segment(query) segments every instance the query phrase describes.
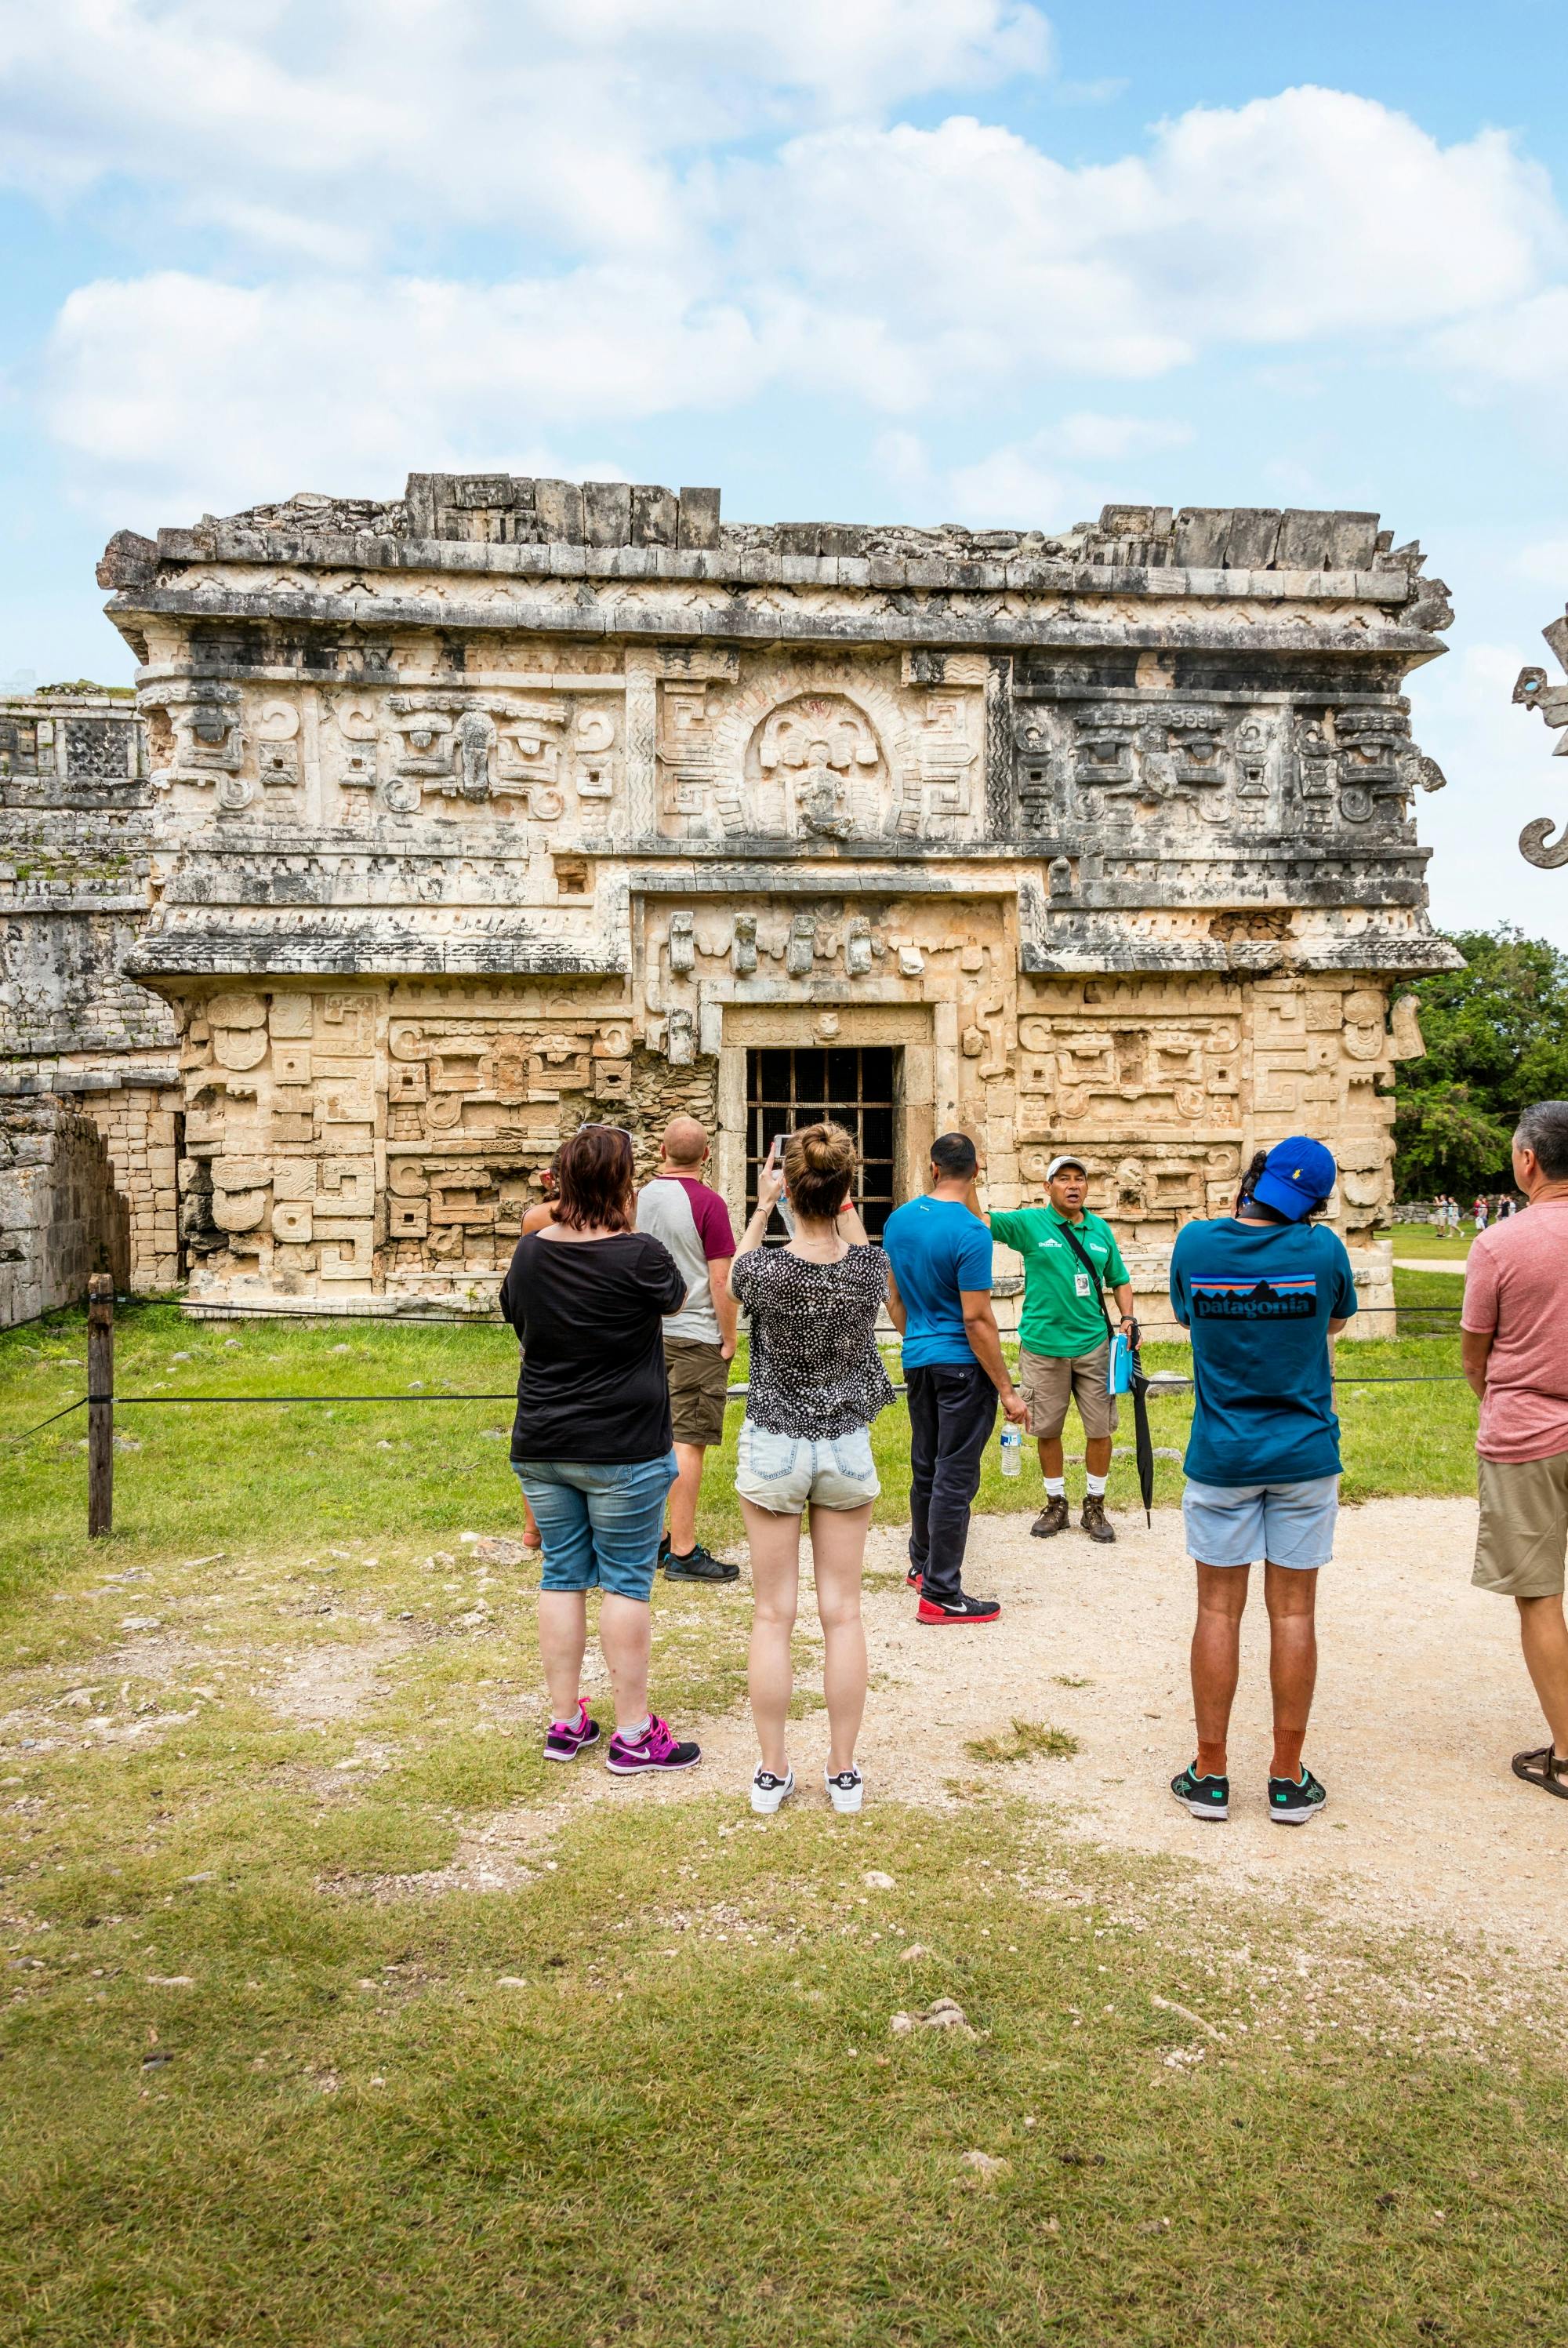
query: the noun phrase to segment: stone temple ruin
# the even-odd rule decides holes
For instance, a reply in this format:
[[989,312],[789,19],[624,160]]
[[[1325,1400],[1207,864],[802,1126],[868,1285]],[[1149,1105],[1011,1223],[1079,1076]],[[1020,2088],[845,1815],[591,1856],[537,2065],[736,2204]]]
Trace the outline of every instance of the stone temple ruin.
[[[1528,664],[1521,670],[1513,690],[1512,702],[1540,711],[1548,727],[1560,730],[1553,755],[1568,757],[1568,685],[1552,685],[1544,668]],[[1554,820],[1549,818],[1534,819],[1524,827],[1518,840],[1522,856],[1539,868],[1556,869],[1568,863],[1568,826],[1560,830],[1556,841],[1550,840]],[[1567,611],[1541,631],[1563,670],[1568,673],[1568,614]]]
[[543,1166],[585,1117],[627,1125],[645,1159],[670,1113],[689,1108],[716,1132],[717,1178],[741,1219],[772,1133],[829,1108],[857,1132],[869,1224],[920,1182],[930,1138],[962,1126],[982,1142],[992,1203],[1036,1198],[1051,1149],[1081,1150],[1156,1319],[1171,1239],[1184,1219],[1225,1210],[1252,1148],[1306,1127],[1329,1141],[1343,1169],[1336,1210],[1368,1302],[1389,1302],[1392,1064],[1421,1047],[1404,980],[1454,962],[1430,925],[1411,797],[1443,779],[1411,740],[1405,675],[1440,651],[1447,592],[1371,514],[1117,507],[1065,534],[721,522],[717,490],[418,474],[386,505],[312,497],[108,545],[98,576],[139,665],[137,699],[7,706],[0,725],[8,892],[4,1082],[41,1167],[47,1115],[94,1125],[128,1206],[132,1279],[205,1297],[403,1310],[490,1297]]

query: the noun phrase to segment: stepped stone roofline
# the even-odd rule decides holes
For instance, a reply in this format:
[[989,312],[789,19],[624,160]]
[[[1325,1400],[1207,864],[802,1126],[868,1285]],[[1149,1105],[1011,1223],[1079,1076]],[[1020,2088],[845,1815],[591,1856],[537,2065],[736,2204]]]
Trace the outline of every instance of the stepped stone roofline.
[[724,523],[718,489],[550,480],[502,475],[412,474],[399,501],[350,499],[304,493],[227,518],[206,516],[191,528],[160,530],[155,541],[124,530],[111,540],[97,571],[100,585],[123,591],[175,585],[181,569],[210,563],[477,572],[582,578],[706,579],[733,583],[1000,592],[1020,590],[1374,602],[1398,612],[1405,626],[1425,631],[1448,625],[1446,588],[1421,576],[1424,556],[1415,541],[1398,548],[1375,512],[1108,504],[1098,520],[1062,532],[807,521]]

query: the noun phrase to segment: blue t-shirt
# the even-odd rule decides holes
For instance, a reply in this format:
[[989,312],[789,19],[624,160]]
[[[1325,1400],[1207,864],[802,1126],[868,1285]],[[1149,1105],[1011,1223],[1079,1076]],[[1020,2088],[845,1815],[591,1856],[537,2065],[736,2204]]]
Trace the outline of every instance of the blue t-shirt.
[[1349,1259],[1340,1239],[1321,1224],[1262,1225],[1225,1219],[1188,1223],[1178,1234],[1172,1256],[1170,1291],[1174,1315],[1192,1332],[1195,1410],[1184,1468],[1195,1481],[1230,1486],[1304,1481],[1339,1472],[1338,1423],[1334,1411],[1327,1322],[1354,1315],[1357,1306]]
[[923,1196],[907,1202],[888,1218],[880,1241],[890,1260],[907,1318],[902,1355],[905,1367],[972,1364],[975,1357],[964,1330],[960,1291],[989,1291],[992,1286],[992,1247],[989,1229],[962,1202]]

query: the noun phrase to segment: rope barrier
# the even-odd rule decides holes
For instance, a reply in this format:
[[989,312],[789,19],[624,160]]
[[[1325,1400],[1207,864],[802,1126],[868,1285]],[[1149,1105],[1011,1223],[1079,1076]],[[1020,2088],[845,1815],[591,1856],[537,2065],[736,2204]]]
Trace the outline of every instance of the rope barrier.
[[32,1427],[16,1436],[7,1438],[10,1443],[19,1445],[59,1420],[86,1406],[91,1397],[82,1396]]

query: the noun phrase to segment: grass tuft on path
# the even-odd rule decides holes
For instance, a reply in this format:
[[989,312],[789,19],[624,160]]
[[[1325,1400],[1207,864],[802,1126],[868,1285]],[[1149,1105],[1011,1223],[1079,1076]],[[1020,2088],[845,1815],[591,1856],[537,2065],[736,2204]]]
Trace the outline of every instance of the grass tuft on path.
[[1069,1732],[1050,1725],[1013,1718],[1009,1734],[968,1740],[963,1748],[968,1756],[981,1763],[1005,1765],[1037,1757],[1071,1758],[1080,1752],[1080,1741]]

